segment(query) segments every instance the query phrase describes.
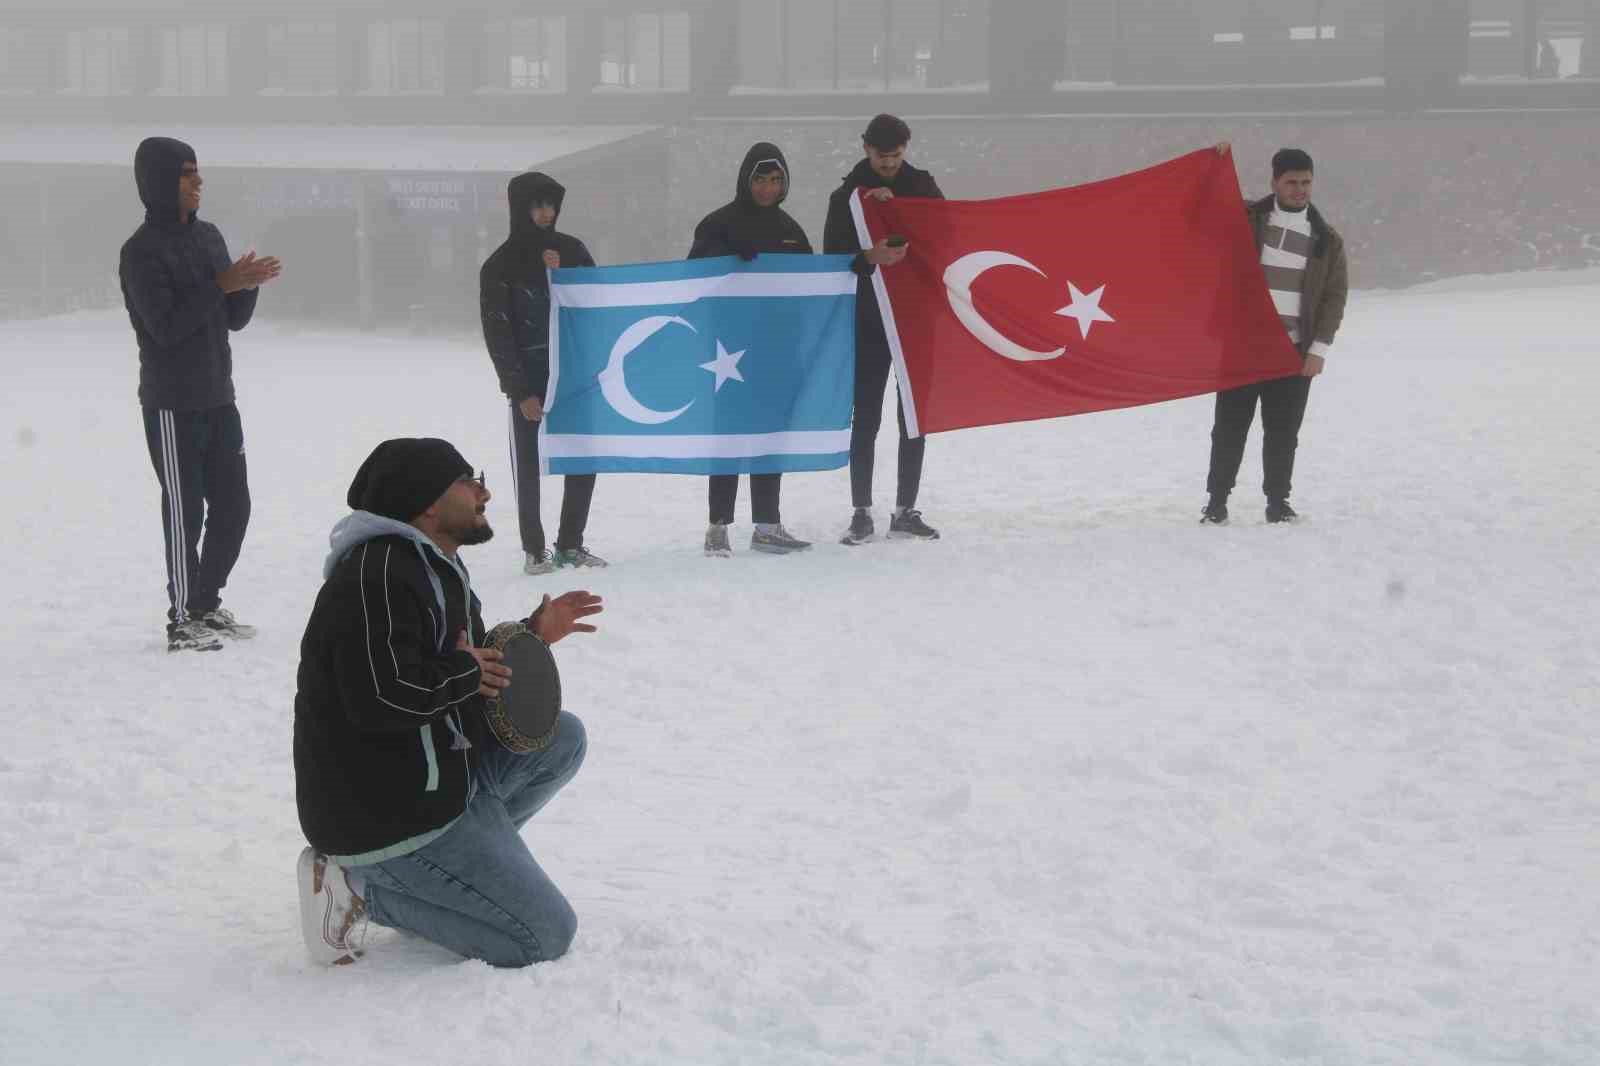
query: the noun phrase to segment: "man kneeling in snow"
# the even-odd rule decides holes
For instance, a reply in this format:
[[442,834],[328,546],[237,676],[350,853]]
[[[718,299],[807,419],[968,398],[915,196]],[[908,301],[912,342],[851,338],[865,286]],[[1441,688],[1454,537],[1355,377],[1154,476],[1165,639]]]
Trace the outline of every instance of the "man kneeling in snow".
[[[303,637],[295,709],[294,757],[299,818],[308,841],[298,868],[303,935],[313,960],[330,965],[354,962],[366,921],[411,931],[461,954],[500,966],[521,966],[561,956],[576,932],[576,914],[521,840],[519,829],[577,773],[586,752],[585,728],[577,717],[561,712],[551,746],[527,755],[514,754],[496,742],[483,723],[482,702],[510,683],[499,651],[479,648],[487,631],[458,548],[490,539],[487,486],[451,444],[435,438],[385,440],[363,463],[346,495],[353,512],[334,527],[322,585]],[[602,610],[599,596],[575,590],[543,601],[525,624],[548,644],[595,627],[580,620]]]

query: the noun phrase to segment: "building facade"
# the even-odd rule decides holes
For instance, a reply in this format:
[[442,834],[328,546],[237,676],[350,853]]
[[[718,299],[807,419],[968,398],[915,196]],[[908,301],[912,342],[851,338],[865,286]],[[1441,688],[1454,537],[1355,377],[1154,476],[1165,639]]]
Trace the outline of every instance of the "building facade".
[[[256,10],[159,0],[18,0],[0,9],[0,314],[29,314],[116,302],[115,249],[138,215],[128,171],[134,144],[148,132],[193,137],[208,178],[207,214],[226,223],[229,236],[294,262],[274,297],[292,315],[373,325],[470,321],[476,264],[505,234],[504,182],[515,172],[543,166],[575,189],[562,223],[582,235],[604,262],[681,256],[687,240],[672,220],[716,207],[721,160],[699,159],[720,130],[767,130],[887,111],[968,124],[975,144],[985,123],[1019,116],[1138,117],[1407,115],[1439,110],[1600,112],[1600,0],[800,0],[470,0],[454,8],[412,0],[283,0]],[[850,136],[830,132],[836,150],[851,154]]]
[[187,5],[171,0],[22,2],[0,9],[0,105],[13,121],[118,121],[124,119],[246,123],[676,123],[698,117],[797,116],[888,110],[958,114],[1177,112],[1447,107],[1595,106],[1600,0],[802,0],[532,0],[467,3],[447,9],[417,0],[343,0],[333,8],[307,0],[280,0],[265,11]]

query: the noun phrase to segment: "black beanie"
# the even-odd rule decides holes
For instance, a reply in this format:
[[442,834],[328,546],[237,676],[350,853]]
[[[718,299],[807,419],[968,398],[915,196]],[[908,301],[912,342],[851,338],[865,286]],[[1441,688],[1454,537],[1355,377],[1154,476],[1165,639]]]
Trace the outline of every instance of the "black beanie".
[[358,469],[347,494],[347,503],[351,508],[406,522],[421,514],[445,493],[456,480],[474,471],[453,445],[439,438],[396,438],[380,443]]

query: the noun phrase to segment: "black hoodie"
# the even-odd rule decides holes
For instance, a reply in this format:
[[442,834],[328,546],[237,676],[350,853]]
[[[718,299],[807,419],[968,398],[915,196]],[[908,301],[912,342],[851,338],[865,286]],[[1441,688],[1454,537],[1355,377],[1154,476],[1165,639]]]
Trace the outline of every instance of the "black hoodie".
[[566,189],[543,173],[526,173],[513,178],[508,185],[510,235],[484,263],[480,271],[480,313],[485,341],[503,392],[516,404],[533,395],[543,402],[548,383],[548,329],[549,307],[548,275],[541,256],[548,249],[559,253],[562,267],[595,266],[595,261],[580,239],[553,229],[542,229],[531,220],[531,209],[537,204],[553,204],[558,220]]
[[[898,197],[944,198],[935,180],[928,172],[904,163],[892,181],[886,181],[871,168],[869,160],[863,157],[843,179],[840,186],[830,195],[824,233],[824,253],[842,253],[860,249],[860,243],[851,210],[851,196],[855,189],[888,188]],[[858,340],[886,344],[881,314],[868,276],[862,276],[858,282],[857,315]]]
[[232,264],[230,254],[217,227],[192,215],[186,223],[179,219],[178,184],[183,163],[196,161],[194,150],[182,142],[167,138],[148,138],[139,145],[135,158],[135,174],[140,197],[146,208],[146,220],[122,247],[120,257],[121,287],[139,347],[140,365],[139,401],[147,408],[201,411],[234,403],[229,330],[241,330],[250,322],[258,297],[254,289],[224,295],[215,278]]
[[[688,259],[733,255],[750,260],[760,253],[786,253],[813,254],[813,249],[801,226],[780,206],[789,191],[789,169],[781,151],[772,143],[760,142],[750,148],[739,169],[734,200],[706,216],[696,227]],[[750,190],[750,181],[757,167],[764,162],[775,162],[785,176],[784,193],[774,205],[767,207],[757,205]]]

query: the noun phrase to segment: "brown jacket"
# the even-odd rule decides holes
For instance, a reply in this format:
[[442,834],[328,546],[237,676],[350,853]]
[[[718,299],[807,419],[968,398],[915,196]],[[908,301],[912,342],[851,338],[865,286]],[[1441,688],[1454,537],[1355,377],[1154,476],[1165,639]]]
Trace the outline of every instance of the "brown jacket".
[[[1348,295],[1347,261],[1343,239],[1323,218],[1315,206],[1307,206],[1314,236],[1313,251],[1308,260],[1301,291],[1300,348],[1303,355],[1314,341],[1331,344],[1342,322]],[[1264,228],[1274,206],[1274,195],[1245,204],[1259,254],[1264,241]]]

